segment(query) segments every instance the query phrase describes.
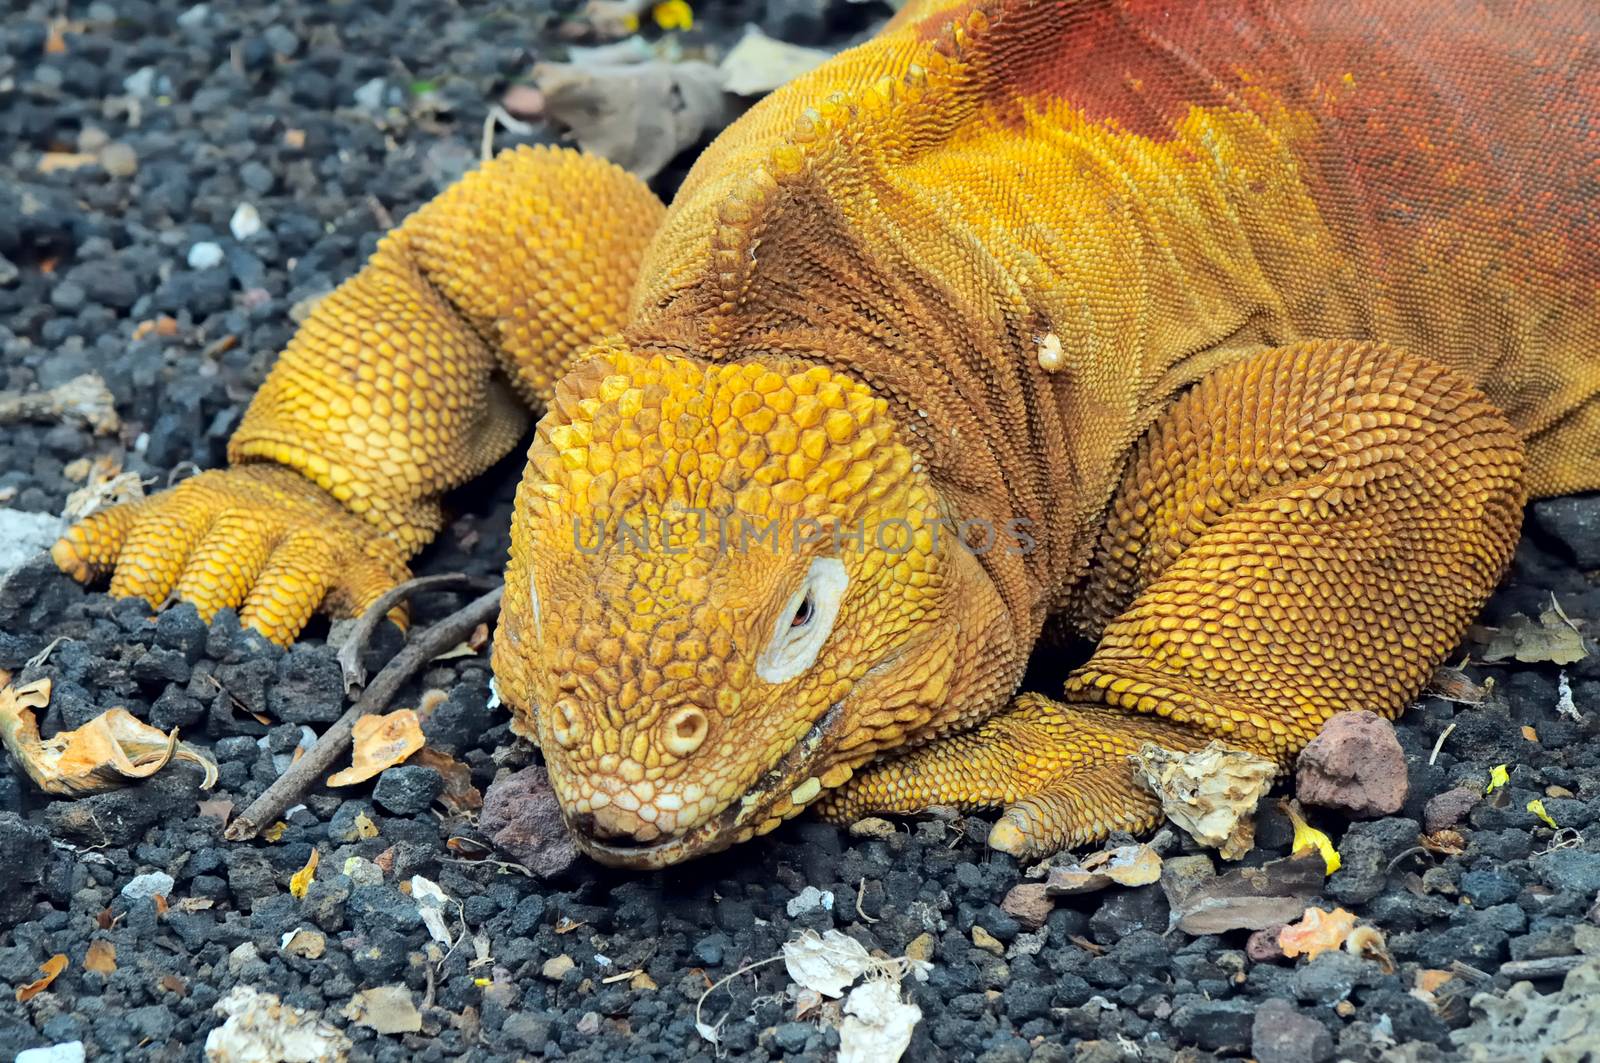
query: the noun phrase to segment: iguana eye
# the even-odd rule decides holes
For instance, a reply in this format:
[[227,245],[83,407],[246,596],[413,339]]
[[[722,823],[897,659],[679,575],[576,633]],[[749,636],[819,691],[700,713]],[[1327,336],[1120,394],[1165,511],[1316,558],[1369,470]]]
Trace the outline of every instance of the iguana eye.
[[756,674],[769,683],[783,683],[802,673],[812,665],[831,632],[849,579],[841,561],[836,558],[818,558],[813,560],[802,584],[795,592],[780,615],[772,635],[756,662]]
[[794,613],[790,625],[791,629],[805,626],[811,620],[813,613],[812,596],[808,593]]

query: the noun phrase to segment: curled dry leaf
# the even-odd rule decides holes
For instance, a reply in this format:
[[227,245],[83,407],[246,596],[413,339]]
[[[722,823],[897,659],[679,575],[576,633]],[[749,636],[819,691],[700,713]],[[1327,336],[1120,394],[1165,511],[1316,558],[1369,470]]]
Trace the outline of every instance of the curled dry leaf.
[[1482,704],[1489,698],[1490,686],[1479,686],[1461,669],[1449,667],[1439,667],[1430,679],[1424,693],[1455,703],[1474,705]]
[[1419,844],[1429,852],[1439,855],[1457,855],[1465,851],[1466,845],[1465,837],[1459,831],[1451,829],[1443,829],[1430,834],[1419,836]]
[[1098,852],[1073,865],[1051,867],[1046,885],[1047,892],[1052,895],[1066,895],[1096,891],[1112,884],[1133,887],[1150,884],[1161,879],[1162,859],[1149,845],[1122,846]]
[[1285,926],[1279,935],[1279,945],[1286,957],[1292,958],[1303,955],[1311,959],[1324,952],[1338,950],[1354,928],[1356,916],[1340,907],[1330,912],[1313,907],[1307,908],[1299,921]]
[[904,1000],[899,982],[890,979],[872,978],[852,990],[844,1004],[844,1019],[840,1026],[839,1063],[896,1063],[909,1045],[915,1026],[922,1016],[921,1008]]
[[62,513],[63,519],[76,524],[96,512],[114,505],[140,500],[144,497],[143,482],[137,473],[91,469],[87,484],[68,495]]
[[402,709],[386,714],[373,714],[362,717],[354,724],[352,766],[329,776],[329,786],[347,786],[366,781],[388,768],[401,763],[424,746],[425,741],[416,712],[411,709]]
[[47,989],[69,964],[66,954],[55,954],[40,965],[41,977],[31,983],[18,987],[15,994],[17,1001],[25,1002]]
[[1517,614],[1499,629],[1483,629],[1490,635],[1481,658],[1485,661],[1496,662],[1511,659],[1524,663],[1574,664],[1588,655],[1583,638],[1574,625],[1556,608],[1543,610],[1537,622],[1522,614]]
[[483,796],[472,783],[471,769],[459,760],[432,748],[423,748],[411,757],[411,763],[435,769],[442,777],[445,785],[439,800],[450,812],[459,814],[480,809],[483,804]]
[[651,61],[622,65],[592,63],[542,63],[535,66],[532,74],[545,100],[545,116],[570,130],[581,149],[597,154],[646,179],[660,172],[674,156],[706,135],[722,129],[741,109],[723,91],[723,73],[704,62]]
[[1552,829],[1559,829],[1559,825],[1546,809],[1541,799],[1535,799],[1528,802],[1526,806],[1527,811],[1531,812]]
[[205,772],[202,788],[210,789],[218,779],[215,763],[194,747],[179,741],[177,728],[166,734],[136,719],[123,708],[112,708],[75,730],[60,733],[47,740],[40,739],[33,710],[45,708],[50,700],[51,680],[42,679],[23,686],[0,689],[0,741],[42,790],[58,795],[79,796],[107,791],[155,774],[174,758],[199,764]]
[[1160,799],[1164,814],[1201,844],[1219,849],[1223,859],[1240,859],[1254,844],[1253,814],[1261,797],[1267,793],[1278,770],[1275,761],[1212,741],[1200,750],[1183,754],[1152,743],[1144,743],[1132,758],[1137,778]]
[[1385,975],[1395,973],[1396,966],[1387,948],[1386,941],[1382,933],[1372,926],[1356,926],[1349,932],[1344,944],[1345,950],[1354,955],[1377,962]]
[[104,939],[94,939],[88,946],[84,961],[84,968],[88,971],[104,975],[110,975],[116,971],[116,949],[113,943]]
[[1439,969],[1418,969],[1415,974],[1415,985],[1417,989],[1429,993],[1434,993],[1443,985],[1454,977],[1452,972]]

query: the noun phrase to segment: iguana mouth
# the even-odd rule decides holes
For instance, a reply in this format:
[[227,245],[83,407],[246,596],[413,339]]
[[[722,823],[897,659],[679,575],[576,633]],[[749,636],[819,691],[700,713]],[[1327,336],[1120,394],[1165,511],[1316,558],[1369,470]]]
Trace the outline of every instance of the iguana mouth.
[[769,812],[785,797],[791,798],[790,807],[780,818],[789,818],[822,792],[820,782],[800,802],[791,799],[808,780],[817,781],[813,767],[842,714],[843,700],[837,701],[746,792],[706,822],[677,835],[646,843],[629,844],[625,842],[597,840],[576,821],[584,817],[565,816],[569,830],[579,848],[596,861],[609,866],[638,870],[659,868],[718,851],[755,836],[770,817]]

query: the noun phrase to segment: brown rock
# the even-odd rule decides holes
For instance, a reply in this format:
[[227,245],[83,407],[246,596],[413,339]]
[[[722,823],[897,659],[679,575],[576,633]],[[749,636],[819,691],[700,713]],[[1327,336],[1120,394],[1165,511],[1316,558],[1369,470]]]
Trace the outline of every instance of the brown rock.
[[525,121],[533,121],[543,117],[545,102],[544,94],[535,86],[524,84],[515,84],[508,88],[501,100],[502,107],[513,117]]
[[555,795],[542,765],[533,765],[491,784],[484,796],[478,825],[499,849],[537,875],[549,877],[566,870],[577,858],[577,849],[567,830]]
[[1278,942],[1278,936],[1286,924],[1278,923],[1253,932],[1247,940],[1245,950],[1247,957],[1254,962],[1275,962],[1287,959]]
[[999,908],[1030,930],[1037,929],[1045,923],[1055,906],[1044,883],[1022,883],[1009,890]]
[[1318,736],[1300,753],[1296,775],[1296,794],[1302,802],[1343,811],[1355,817],[1372,818],[1393,815],[1400,810],[1409,791],[1405,755],[1388,721],[1369,710],[1338,714],[1329,719]]
[[1430,835],[1456,826],[1465,820],[1466,816],[1482,797],[1480,791],[1473,787],[1458,787],[1433,796],[1425,805],[1423,816],[1424,832]]

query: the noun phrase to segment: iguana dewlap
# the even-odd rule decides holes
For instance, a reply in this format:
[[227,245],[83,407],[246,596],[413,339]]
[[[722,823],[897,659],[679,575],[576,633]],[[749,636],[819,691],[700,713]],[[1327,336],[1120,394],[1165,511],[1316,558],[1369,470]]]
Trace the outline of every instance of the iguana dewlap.
[[[1155,802],[1132,781],[1126,757],[1146,740],[1185,750],[1215,739],[1288,762],[1332,712],[1362,708],[1397,714],[1459,638],[1509,562],[1525,498],[1600,487],[1600,126],[1600,8],[1588,3],[1078,2],[910,3],[877,38],[770,96],[707,149],[669,209],[609,163],[554,149],[508,151],[415,213],[301,326],[230,442],[231,467],[86,521],[54,549],[59,564],[81,578],[112,572],[112,593],[230,607],[278,642],[290,642],[312,612],[362,610],[441,527],[440,496],[504,455],[542,408],[517,506],[494,669],[519,731],[540,744],[570,824],[589,853],[612,864],[659,866],[763,833],[812,802],[834,818],[943,805],[1005,807],[990,843],[1028,855],[1154,824]],[[1013,692],[1051,614],[1099,640],[1058,701]]]

